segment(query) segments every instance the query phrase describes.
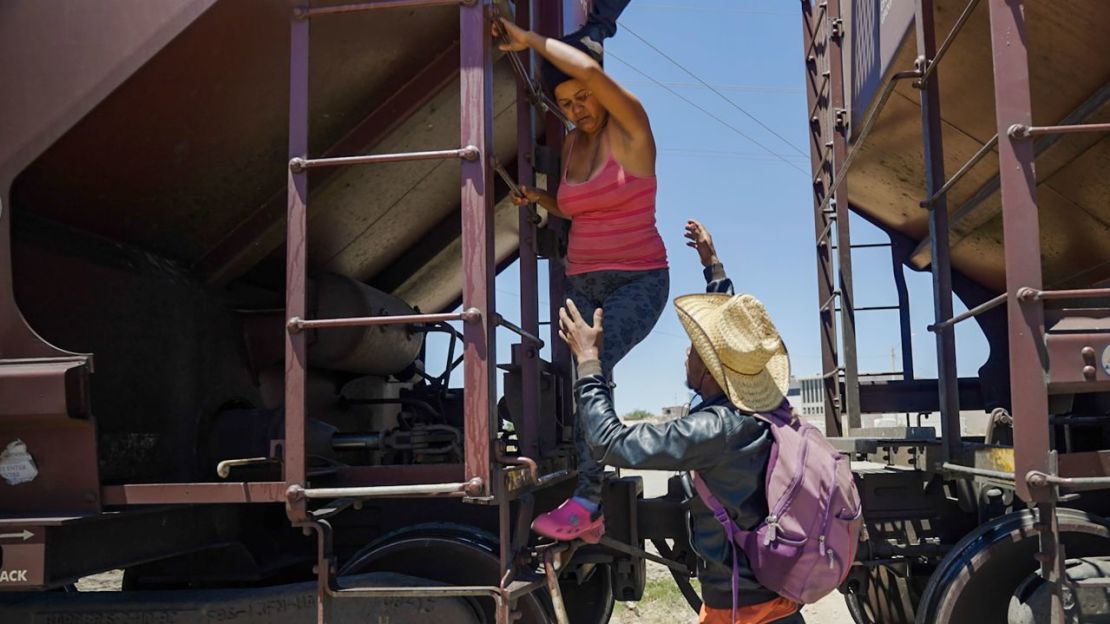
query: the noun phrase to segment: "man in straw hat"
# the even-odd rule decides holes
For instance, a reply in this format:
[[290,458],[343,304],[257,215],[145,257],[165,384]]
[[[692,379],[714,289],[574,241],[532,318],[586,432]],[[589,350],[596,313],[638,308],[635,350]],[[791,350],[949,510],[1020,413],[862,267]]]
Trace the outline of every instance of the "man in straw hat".
[[[686,384],[703,399],[686,416],[666,423],[625,426],[614,411],[610,386],[602,372],[598,357],[603,333],[603,310],[597,309],[590,324],[569,299],[560,313],[560,334],[577,359],[579,378],[575,386],[579,422],[595,459],[611,466],[638,469],[697,471],[741,528],[755,528],[768,513],[763,483],[773,439],[767,424],[753,417],[752,413],[767,412],[783,407],[790,377],[787,351],[763,304],[749,294],[735,295],[716,253],[710,234],[698,221],[689,221],[686,227],[687,245],[697,250],[705,271],[708,294],[685,295],[674,300],[677,313],[691,341],[686,363]],[[724,530],[709,508],[694,493],[688,473],[684,477],[690,508],[691,541],[702,562],[698,569],[704,602],[699,622],[706,624],[725,624],[732,621],[732,549]],[[739,551],[739,589],[735,624],[804,623],[796,605],[757,583],[743,554]]]

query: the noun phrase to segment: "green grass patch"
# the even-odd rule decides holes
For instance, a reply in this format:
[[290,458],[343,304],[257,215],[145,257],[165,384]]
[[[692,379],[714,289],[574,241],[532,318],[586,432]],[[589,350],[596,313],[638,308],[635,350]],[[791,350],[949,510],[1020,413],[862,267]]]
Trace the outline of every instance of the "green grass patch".
[[[638,602],[617,602],[610,624],[670,624],[696,621],[696,617],[672,578],[668,575],[649,575],[645,588],[643,598]],[[700,592],[700,585],[695,578],[692,582],[695,591]]]

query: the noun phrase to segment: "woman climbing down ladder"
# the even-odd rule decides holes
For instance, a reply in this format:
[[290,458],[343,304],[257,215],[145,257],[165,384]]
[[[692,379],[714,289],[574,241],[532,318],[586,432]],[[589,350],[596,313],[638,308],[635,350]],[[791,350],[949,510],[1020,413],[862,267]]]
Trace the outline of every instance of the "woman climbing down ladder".
[[[605,375],[611,380],[614,366],[652,331],[670,295],[667,253],[655,223],[656,180],[655,173],[656,148],[647,113],[639,100],[605,73],[598,62],[602,39],[615,31],[615,20],[628,1],[620,0],[596,7],[585,27],[559,41],[526,31],[503,19],[494,25],[494,36],[505,36],[502,50],[534,49],[546,59],[543,69],[544,86],[567,118],[576,126],[564,144],[562,178],[556,198],[539,189],[523,187],[513,201],[519,205],[537,203],[554,215],[571,221],[567,260],[567,293],[581,312],[589,318],[598,307],[604,309],[606,330],[600,356]],[[555,510],[539,516],[532,525],[536,533],[559,540],[581,539],[594,543],[604,534],[604,517],[600,507],[603,466],[593,459],[580,431],[576,426],[575,441],[579,459],[579,481],[574,495]]]

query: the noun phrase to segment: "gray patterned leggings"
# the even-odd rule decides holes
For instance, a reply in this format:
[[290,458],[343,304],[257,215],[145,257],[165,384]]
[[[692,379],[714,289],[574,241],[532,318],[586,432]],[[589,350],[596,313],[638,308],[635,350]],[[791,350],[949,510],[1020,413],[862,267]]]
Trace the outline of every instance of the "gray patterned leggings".
[[[647,271],[599,271],[566,277],[566,295],[574,302],[584,319],[592,323],[594,311],[600,306],[604,311],[603,326],[603,342],[600,352],[601,364],[606,377],[612,380],[612,371],[616,364],[650,333],[660,317],[669,297],[669,272],[666,268]],[[600,504],[603,466],[593,458],[579,424],[575,429],[575,444],[579,460],[578,483],[574,495]]]

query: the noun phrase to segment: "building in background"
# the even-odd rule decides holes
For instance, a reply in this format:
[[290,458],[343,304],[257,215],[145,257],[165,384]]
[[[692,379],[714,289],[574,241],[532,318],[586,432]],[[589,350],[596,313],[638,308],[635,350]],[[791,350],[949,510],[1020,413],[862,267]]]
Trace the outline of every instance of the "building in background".
[[667,421],[683,417],[689,412],[689,404],[683,404],[674,406],[665,407],[661,408],[660,421]]

